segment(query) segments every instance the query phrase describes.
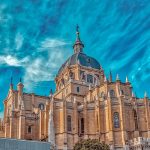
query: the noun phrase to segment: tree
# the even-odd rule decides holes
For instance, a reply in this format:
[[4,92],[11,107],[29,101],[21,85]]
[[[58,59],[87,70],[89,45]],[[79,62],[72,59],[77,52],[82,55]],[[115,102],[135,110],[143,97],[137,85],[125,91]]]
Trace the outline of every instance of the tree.
[[73,150],[110,150],[109,145],[108,145],[103,142],[102,143],[98,141],[100,140],[94,139],[88,139],[86,140],[82,140],[76,143]]

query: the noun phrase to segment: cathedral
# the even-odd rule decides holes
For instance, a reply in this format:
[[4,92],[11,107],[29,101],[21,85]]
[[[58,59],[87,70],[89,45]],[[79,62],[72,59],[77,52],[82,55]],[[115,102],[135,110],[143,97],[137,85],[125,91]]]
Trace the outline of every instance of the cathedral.
[[147,139],[150,138],[150,102],[146,93],[145,92],[144,98],[137,98],[132,91],[132,86],[127,77],[125,82],[122,82],[119,78],[118,74],[115,81],[112,80],[112,75],[110,72],[109,78],[106,78],[104,71],[98,61],[84,53],[84,45],[80,38],[79,28],[77,26],[76,33],[76,40],[73,46],[74,53],[65,62],[60,68],[55,78],[56,88],[54,93],[51,91],[49,96],[42,96],[31,93],[24,93],[24,86],[21,79],[17,86],[17,90],[14,89],[12,81],[7,96],[4,102],[4,111],[3,126],[4,138],[9,138],[44,141],[48,141],[57,147],[58,150],[72,150],[75,144],[82,139],[96,139],[110,145],[111,150],[122,150],[128,145],[130,140],[141,138]]

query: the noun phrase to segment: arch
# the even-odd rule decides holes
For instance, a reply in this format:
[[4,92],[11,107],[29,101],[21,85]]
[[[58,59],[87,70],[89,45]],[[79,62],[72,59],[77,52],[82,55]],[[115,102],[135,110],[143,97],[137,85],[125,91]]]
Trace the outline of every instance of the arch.
[[70,115],[68,115],[67,118],[67,131],[70,131],[68,132],[72,131],[71,121],[72,123],[71,119],[72,120]]
[[118,112],[114,112],[113,119],[114,124],[114,128],[119,128],[120,127],[119,114]]
[[110,90],[110,97],[115,97],[115,91],[114,90]]
[[45,108],[43,103],[40,103],[38,107],[40,110],[44,110],[44,108]]

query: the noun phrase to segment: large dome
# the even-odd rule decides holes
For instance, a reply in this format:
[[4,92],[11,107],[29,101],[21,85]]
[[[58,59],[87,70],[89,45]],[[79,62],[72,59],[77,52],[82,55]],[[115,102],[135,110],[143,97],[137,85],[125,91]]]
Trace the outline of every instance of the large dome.
[[65,67],[66,69],[66,67],[78,64],[85,67],[89,67],[95,69],[100,69],[100,65],[98,61],[97,60],[93,58],[88,56],[85,54],[81,52],[77,53],[76,53],[72,55],[72,56],[68,58],[66,62],[62,65],[58,72],[59,75]]

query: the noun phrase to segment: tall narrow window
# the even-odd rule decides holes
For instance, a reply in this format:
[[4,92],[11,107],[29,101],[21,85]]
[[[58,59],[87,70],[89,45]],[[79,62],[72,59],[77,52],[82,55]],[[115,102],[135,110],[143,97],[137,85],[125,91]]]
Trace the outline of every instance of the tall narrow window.
[[69,114],[67,117],[67,130],[70,131],[72,130],[71,123],[71,116]]
[[134,119],[135,126],[135,130],[138,130],[138,123],[137,114],[135,109],[133,109]]
[[84,134],[84,118],[81,118],[81,134]]
[[89,74],[87,76],[87,82],[89,83],[93,83],[93,76]]
[[114,126],[115,128],[119,128],[119,114],[120,113],[116,112],[114,114],[114,120],[113,118],[114,122]]
[[80,88],[78,86],[77,88],[77,92],[79,93],[80,92]]
[[28,126],[28,133],[31,133],[32,130],[31,126]]

